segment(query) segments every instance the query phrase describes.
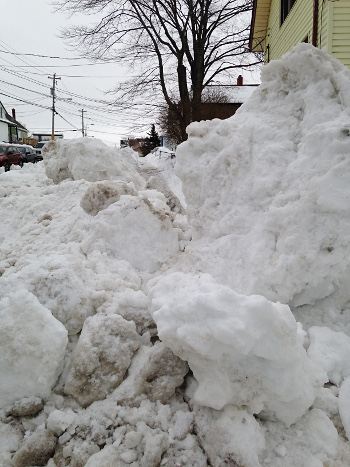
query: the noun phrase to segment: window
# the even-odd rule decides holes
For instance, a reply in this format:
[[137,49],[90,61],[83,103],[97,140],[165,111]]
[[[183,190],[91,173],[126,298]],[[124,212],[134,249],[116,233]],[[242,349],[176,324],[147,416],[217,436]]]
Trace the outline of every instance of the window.
[[281,0],[281,26],[284,21],[292,8],[296,0]]

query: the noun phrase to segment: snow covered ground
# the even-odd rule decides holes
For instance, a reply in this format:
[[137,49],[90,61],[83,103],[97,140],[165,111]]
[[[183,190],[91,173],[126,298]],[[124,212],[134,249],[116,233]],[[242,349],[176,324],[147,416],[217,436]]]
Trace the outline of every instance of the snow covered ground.
[[350,464],[350,72],[335,59],[303,43],[278,61],[269,63],[262,71],[262,84],[231,119],[190,124],[188,141],[178,148],[175,159],[161,153],[138,159],[131,149],[115,150],[94,139],[61,140],[47,144],[42,163],[0,171],[0,466],[97,467],[206,467],[238,466],[243,467],[344,467]]

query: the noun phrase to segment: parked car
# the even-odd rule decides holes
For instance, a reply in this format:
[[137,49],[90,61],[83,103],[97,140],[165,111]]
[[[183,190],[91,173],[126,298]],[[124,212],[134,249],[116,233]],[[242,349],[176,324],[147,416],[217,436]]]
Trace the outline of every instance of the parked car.
[[[24,163],[26,163],[30,162],[34,164],[35,163],[38,161],[36,152],[32,146],[26,145],[22,145],[17,147],[22,154]],[[41,159],[39,160],[42,160],[42,156],[40,156]]]
[[42,156],[41,155],[43,146],[48,142],[46,141],[39,141],[35,146],[34,148],[36,152],[37,155],[41,156],[41,159],[39,160],[42,160]]
[[10,170],[11,165],[18,165],[23,168],[23,155],[19,150],[17,146],[9,144],[4,143],[0,143],[0,167],[5,167],[5,172]]

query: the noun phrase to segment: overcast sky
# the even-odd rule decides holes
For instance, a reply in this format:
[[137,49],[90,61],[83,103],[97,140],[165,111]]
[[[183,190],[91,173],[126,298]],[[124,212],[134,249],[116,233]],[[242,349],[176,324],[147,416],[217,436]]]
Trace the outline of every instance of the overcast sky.
[[[135,118],[126,112],[109,112],[107,106],[94,101],[110,99],[104,93],[115,86],[118,80],[122,80],[126,73],[119,65],[113,64],[92,65],[86,60],[69,60],[48,58],[53,57],[74,58],[79,56],[79,52],[73,53],[59,36],[60,30],[64,25],[86,23],[88,18],[82,17],[70,19],[62,13],[55,13],[50,1],[38,0],[2,0],[2,22],[0,30],[0,100],[11,115],[13,107],[16,112],[16,119],[26,126],[30,132],[51,132],[52,111],[52,98],[49,93],[53,80],[48,78],[54,74],[62,79],[57,80],[56,93],[57,97],[56,108],[60,115],[55,117],[55,131],[76,130],[63,132],[66,138],[80,137],[82,124],[81,112],[84,108],[84,126],[87,125],[88,136],[94,136],[107,141],[118,143],[121,137],[135,132]],[[65,102],[59,99],[73,99]]]
[[[143,134],[139,127],[140,119],[136,121],[134,115],[125,111],[112,111],[105,105],[95,101],[112,99],[104,93],[113,88],[119,80],[123,80],[128,72],[115,63],[93,65],[86,60],[78,59],[80,51],[72,52],[59,36],[61,28],[70,24],[88,23],[89,17],[81,16],[69,19],[66,14],[55,12],[50,1],[40,0],[1,0],[2,18],[0,33],[0,99],[10,115],[14,107],[17,119],[31,132],[51,132],[52,109],[52,99],[50,92],[53,80],[49,78],[55,74],[62,79],[57,80],[56,95],[56,109],[59,114],[55,118],[55,132],[64,132],[65,138],[73,138],[82,136],[82,110],[84,110],[84,122],[88,136],[95,136],[107,142],[119,144],[120,137]],[[155,123],[145,113],[140,120],[145,124],[143,135],[148,129],[147,124]],[[58,59],[49,57],[63,57]],[[60,99],[72,99],[66,101]]]

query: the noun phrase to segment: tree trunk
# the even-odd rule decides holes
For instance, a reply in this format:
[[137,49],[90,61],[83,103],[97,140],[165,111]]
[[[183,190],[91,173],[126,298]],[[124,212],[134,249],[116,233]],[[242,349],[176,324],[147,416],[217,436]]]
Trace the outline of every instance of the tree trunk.
[[181,133],[184,141],[187,139],[186,127],[191,123],[192,119],[191,104],[188,89],[186,72],[186,68],[183,64],[179,64],[177,69],[178,75],[178,82],[180,97],[180,102],[181,122]]

